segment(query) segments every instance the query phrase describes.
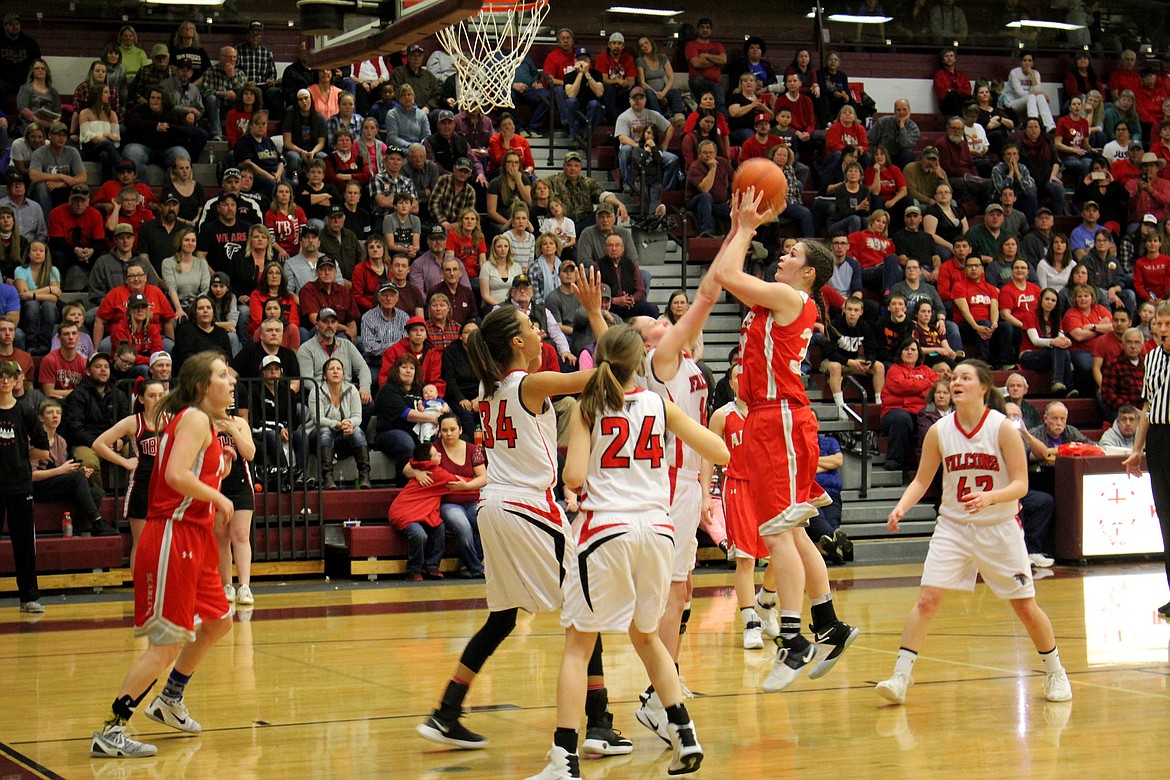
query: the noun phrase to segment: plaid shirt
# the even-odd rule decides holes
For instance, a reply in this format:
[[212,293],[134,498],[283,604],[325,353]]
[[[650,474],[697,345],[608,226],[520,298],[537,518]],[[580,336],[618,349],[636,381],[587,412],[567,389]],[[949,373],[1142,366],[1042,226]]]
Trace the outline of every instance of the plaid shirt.
[[440,326],[429,320],[427,321],[428,338],[434,348],[440,350],[460,339],[461,325],[449,319],[444,325]]
[[244,73],[241,68],[236,68],[235,76],[229,77],[218,63],[205,73],[202,85],[203,95],[218,95],[223,92],[232,91],[238,93],[248,81],[248,77]]
[[575,182],[570,181],[563,172],[552,176],[549,181],[553,196],[559,199],[565,206],[567,215],[577,223],[593,213],[593,205],[600,202],[605,193],[600,183],[593,179],[582,174]]
[[443,174],[437,181],[431,193],[429,204],[431,215],[436,221],[445,222],[456,222],[463,210],[475,208],[475,192],[469,180],[464,186],[462,193],[456,193],[455,188],[454,174]]
[[[398,177],[394,178],[387,172],[379,173],[371,179],[369,187],[371,202],[378,194],[392,198],[400,192],[407,192],[417,198],[417,194],[414,188],[413,180],[402,171],[400,171]],[[375,209],[376,213],[382,214],[393,209],[384,210]]]
[[1117,409],[1124,405],[1128,404],[1140,409],[1142,405],[1143,383],[1145,371],[1143,359],[1139,359],[1136,365],[1123,354],[1111,361],[1102,370],[1101,401],[1112,409]]
[[405,324],[409,315],[396,307],[389,321],[384,317],[379,306],[375,306],[363,315],[360,322],[360,344],[363,355],[368,359],[377,358],[380,365],[382,354],[405,336]]
[[246,78],[261,86],[270,81],[275,82],[277,72],[272,52],[262,44],[253,47],[244,42],[236,47],[238,56],[237,65],[237,70],[245,74]]
[[329,118],[327,121],[327,127],[326,144],[328,149],[334,149],[338,131],[344,126],[348,128],[355,141],[360,137],[360,133],[363,117],[356,112],[351,115],[350,121],[346,123],[342,120],[339,114]]

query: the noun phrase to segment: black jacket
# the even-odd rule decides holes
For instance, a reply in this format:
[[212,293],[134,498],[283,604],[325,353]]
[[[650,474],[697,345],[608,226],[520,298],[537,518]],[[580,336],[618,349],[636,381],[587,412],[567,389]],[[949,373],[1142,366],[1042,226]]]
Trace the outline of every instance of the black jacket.
[[108,385],[104,395],[100,394],[91,379],[87,377],[64,399],[61,429],[66,440],[73,447],[80,446],[91,447],[98,436],[113,425],[124,416],[129,415],[129,399],[127,395],[116,390],[112,384]]

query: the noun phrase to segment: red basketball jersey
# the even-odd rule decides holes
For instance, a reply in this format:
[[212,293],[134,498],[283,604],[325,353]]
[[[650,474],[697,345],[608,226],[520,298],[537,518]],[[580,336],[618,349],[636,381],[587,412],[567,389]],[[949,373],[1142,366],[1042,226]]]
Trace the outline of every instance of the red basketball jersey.
[[811,340],[817,315],[816,306],[803,291],[804,307],[800,315],[789,325],[780,325],[773,319],[771,310],[761,306],[753,306],[741,325],[740,362],[742,369],[739,381],[743,398],[749,406],[769,401],[786,400],[807,406],[808,401],[800,370]]
[[[211,528],[215,510],[211,502],[196,500],[179,493],[166,483],[165,474],[172,451],[175,434],[180,421],[190,408],[181,411],[171,420],[162,434],[149,489],[150,503],[146,520],[151,521],[164,521],[171,520],[187,522]],[[211,442],[199,452],[192,467],[192,471],[197,474],[200,481],[216,490],[220,488],[221,480],[223,449],[210,422]]]
[[728,463],[723,469],[723,473],[726,478],[749,480],[751,476],[751,466],[746,461],[747,455],[741,447],[743,440],[743,431],[746,423],[747,413],[740,411],[734,400],[722,407],[726,412],[722,437],[730,452],[730,459]]

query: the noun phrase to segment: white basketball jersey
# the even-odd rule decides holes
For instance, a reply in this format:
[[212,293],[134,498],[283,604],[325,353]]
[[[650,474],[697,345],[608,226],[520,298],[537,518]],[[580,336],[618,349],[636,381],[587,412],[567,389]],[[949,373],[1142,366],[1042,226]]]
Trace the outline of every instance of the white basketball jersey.
[[943,468],[942,498],[939,511],[939,515],[955,523],[978,525],[993,525],[1017,517],[1018,502],[997,503],[985,508],[977,514],[968,514],[963,505],[967,494],[1002,489],[1010,483],[1006,464],[998,442],[1000,426],[1006,415],[988,408],[972,432],[963,431],[956,414],[947,415],[935,423]]
[[512,491],[518,489],[543,494],[555,485],[557,472],[557,431],[555,413],[549,400],[545,399],[541,412],[535,415],[526,409],[521,402],[521,386],[528,372],[517,370],[507,373],[492,396],[480,400],[479,413],[483,429],[482,444],[487,450],[487,490]]
[[623,409],[619,411],[608,411],[595,420],[592,428],[590,461],[581,503],[582,509],[594,512],[619,512],[624,514],[667,513],[670,501],[670,487],[665,446],[666,414],[662,398],[652,391],[636,389],[626,394]]
[[[674,377],[666,382],[659,380],[653,372],[653,358],[656,350],[651,350],[646,357],[645,372],[648,388],[676,404],[686,414],[705,428],[707,423],[707,411],[708,388],[705,376],[694,360],[688,355],[681,356],[679,367]],[[672,468],[699,472],[702,459],[697,453],[668,431],[666,437],[668,465]]]

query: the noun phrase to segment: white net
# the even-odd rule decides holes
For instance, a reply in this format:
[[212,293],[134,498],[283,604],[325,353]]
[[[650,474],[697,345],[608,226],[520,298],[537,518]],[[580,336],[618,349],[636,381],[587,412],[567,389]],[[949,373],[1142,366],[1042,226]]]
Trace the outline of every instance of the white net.
[[437,32],[442,47],[452,58],[456,73],[456,99],[461,110],[477,108],[486,113],[500,107],[514,107],[510,89],[517,70],[530,48],[537,32],[549,10],[548,0],[514,5],[486,4],[479,14]]

